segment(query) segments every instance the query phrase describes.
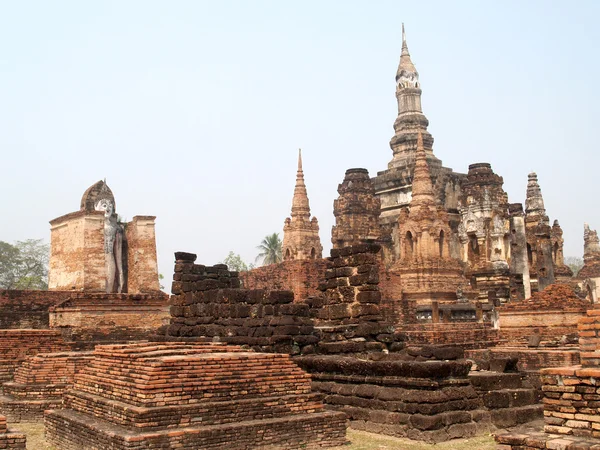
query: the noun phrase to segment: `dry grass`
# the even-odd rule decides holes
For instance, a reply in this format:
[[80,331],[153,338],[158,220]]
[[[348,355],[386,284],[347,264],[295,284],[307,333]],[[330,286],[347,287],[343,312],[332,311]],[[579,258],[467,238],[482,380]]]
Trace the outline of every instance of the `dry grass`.
[[[335,448],[330,450],[424,450],[433,448],[437,450],[493,450],[496,448],[492,437],[487,435],[466,439],[454,440],[447,442],[436,444],[430,444],[422,443],[406,439],[395,438],[383,435],[376,434],[348,429],[347,437],[351,441],[350,445]],[[32,450],[56,450],[56,448],[47,444],[44,438],[44,427],[42,423],[15,423],[12,427],[27,435],[27,449]]]
[[435,444],[428,444],[406,439],[396,438],[383,435],[348,429],[347,436],[351,443],[350,445],[336,448],[331,450],[424,450],[428,449],[445,450],[494,450],[496,447],[493,437],[489,435],[484,435],[466,439],[461,439]]
[[9,427],[18,431],[26,434],[27,438],[27,450],[57,450],[56,448],[46,443],[44,433],[44,427],[43,423],[9,423]]

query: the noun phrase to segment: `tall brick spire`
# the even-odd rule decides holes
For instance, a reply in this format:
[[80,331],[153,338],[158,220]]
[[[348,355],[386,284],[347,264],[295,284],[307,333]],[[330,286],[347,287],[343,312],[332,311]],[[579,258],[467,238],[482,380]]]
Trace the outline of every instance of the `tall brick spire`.
[[284,260],[292,260],[322,258],[322,246],[320,242],[318,221],[316,217],[310,218],[310,207],[303,175],[301,150],[299,150],[297,171],[291,213],[291,218],[286,218],[284,226],[284,234],[282,246],[282,251]]
[[412,184],[412,199],[410,204],[413,211],[415,207],[430,206],[435,206],[435,199],[428,162],[423,143],[423,139],[420,131],[417,136],[417,146],[415,166]]
[[310,210],[309,201],[305,184],[302,166],[302,162],[301,149],[299,149],[298,161],[298,165],[296,177],[296,182],[292,204],[292,208],[291,217],[301,217],[308,221],[310,217]]
[[539,185],[537,175],[534,171],[528,175],[527,193],[526,196],[525,210],[527,215],[532,216],[539,216],[541,217],[546,216],[546,212],[543,198],[540,186]]
[[411,59],[406,39],[406,34],[402,23],[402,48],[399,65],[396,75],[396,96],[398,104],[398,115],[394,125],[395,134],[390,141],[390,146],[393,152],[393,158],[388,165],[388,169],[411,167],[414,163],[418,132],[422,133],[424,147],[430,166],[441,167],[441,161],[432,154],[433,138],[427,129],[429,123],[422,111],[421,104],[421,90],[419,80],[419,75]]

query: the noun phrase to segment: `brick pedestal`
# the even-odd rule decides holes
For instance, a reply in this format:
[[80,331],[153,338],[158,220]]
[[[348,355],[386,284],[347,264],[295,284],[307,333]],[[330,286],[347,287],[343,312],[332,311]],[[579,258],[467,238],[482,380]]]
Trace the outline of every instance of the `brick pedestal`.
[[48,411],[45,417],[47,441],[62,449],[138,449],[155,448],[212,449],[247,449],[267,447],[290,449],[331,447],[345,443],[345,418],[344,414],[325,411],[319,395],[310,393],[310,377],[292,362],[289,355],[252,353],[238,347],[213,344],[187,344],[174,342],[158,344],[147,343],[97,346],[91,362],[76,376],[73,388],[64,395],[65,409]]

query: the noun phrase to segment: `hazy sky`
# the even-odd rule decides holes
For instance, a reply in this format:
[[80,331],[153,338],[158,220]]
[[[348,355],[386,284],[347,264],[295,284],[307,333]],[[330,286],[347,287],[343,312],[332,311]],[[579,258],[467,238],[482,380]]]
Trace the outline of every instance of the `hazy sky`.
[[435,139],[434,152],[449,168],[465,173],[472,162],[490,162],[495,172],[503,176],[510,202],[524,202],[528,172],[537,171],[550,220],[558,218],[565,232],[565,255],[582,255],[584,221],[600,229],[600,211],[597,198],[599,161],[597,124],[600,119],[599,2],[595,1],[306,1],[0,1],[0,187],[3,203],[0,219],[0,240],[49,239],[49,220],[78,209],[84,189],[104,177],[116,196],[117,212],[129,220],[135,215],[155,215],[160,271],[170,279],[174,250],[196,252],[200,263],[219,263],[232,249],[250,263],[257,254],[256,247],[267,233],[280,232],[291,207],[298,147],[302,147],[306,182],[313,215],[318,217],[326,255],[330,247],[333,199],[347,167],[366,167],[372,175],[386,168],[392,156],[389,144],[397,111],[393,81],[401,49],[401,22],[405,23],[411,56],[421,76],[423,108]]

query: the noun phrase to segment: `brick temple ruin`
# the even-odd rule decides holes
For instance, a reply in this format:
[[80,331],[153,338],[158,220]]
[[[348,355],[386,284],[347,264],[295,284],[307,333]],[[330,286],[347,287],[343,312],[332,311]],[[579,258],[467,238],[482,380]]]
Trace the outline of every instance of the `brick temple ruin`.
[[311,213],[300,153],[290,216],[284,220],[283,262],[238,273],[222,265],[198,264],[194,253],[176,252],[170,298],[159,291],[154,216],[138,216],[123,224],[117,215],[115,197],[104,180],[85,190],[78,210],[52,220],[49,292],[0,291],[0,382],[0,448],[24,448],[24,435],[6,429],[5,422],[45,421],[48,441],[59,449],[226,448],[321,448],[345,444],[346,426],[434,443],[516,426],[545,417],[545,432],[503,433],[497,437],[500,449],[561,448],[600,448],[597,411],[598,313],[594,306],[600,293],[600,241],[595,231],[584,225],[584,266],[575,277],[563,260],[563,233],[557,219],[550,223],[537,174],[530,173],[524,186],[525,202],[510,202],[501,178],[487,162],[470,164],[466,175],[445,167],[433,151],[434,140],[421,107],[421,86],[404,34],[396,80],[397,116],[391,141],[392,158],[386,169],[371,177],[365,168],[346,169],[333,206],[332,251],[324,258],[317,219]]

